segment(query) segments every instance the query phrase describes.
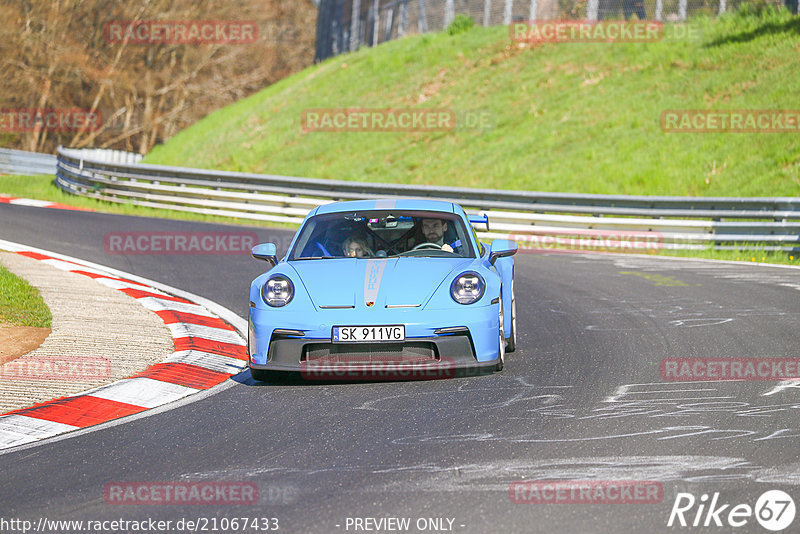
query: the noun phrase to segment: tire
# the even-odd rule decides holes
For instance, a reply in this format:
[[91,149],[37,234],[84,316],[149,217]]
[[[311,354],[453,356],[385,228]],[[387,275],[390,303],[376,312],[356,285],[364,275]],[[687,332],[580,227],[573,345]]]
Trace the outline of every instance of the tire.
[[502,296],[499,303],[499,316],[498,339],[498,353],[499,361],[496,367],[496,371],[500,371],[504,368],[504,364],[505,346],[506,345],[504,333],[504,324]]
[[287,373],[281,371],[261,370],[250,367],[249,363],[251,355],[250,350],[250,345],[249,330],[248,333],[247,345],[248,367],[252,377],[255,381],[264,382],[280,382],[286,379]]
[[516,325],[516,309],[514,287],[513,271],[512,269],[511,292],[511,318],[510,335],[506,345],[506,352],[510,353],[515,351],[516,347],[516,334],[517,330]]
[[251,376],[254,380],[264,382],[271,380],[271,375],[269,371],[250,368]]
[[268,377],[268,372],[266,371],[253,369],[249,364],[250,359],[251,355],[250,346],[250,329],[248,329],[247,345],[247,349],[248,367],[250,370],[252,378],[257,381],[267,381]]

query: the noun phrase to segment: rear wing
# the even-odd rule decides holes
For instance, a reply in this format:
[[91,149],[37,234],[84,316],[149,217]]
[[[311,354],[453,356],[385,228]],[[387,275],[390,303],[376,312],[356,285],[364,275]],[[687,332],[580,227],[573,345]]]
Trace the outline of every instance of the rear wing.
[[484,214],[468,214],[468,220],[473,226],[477,224],[485,224],[486,228],[486,231],[489,231],[489,222],[488,215]]

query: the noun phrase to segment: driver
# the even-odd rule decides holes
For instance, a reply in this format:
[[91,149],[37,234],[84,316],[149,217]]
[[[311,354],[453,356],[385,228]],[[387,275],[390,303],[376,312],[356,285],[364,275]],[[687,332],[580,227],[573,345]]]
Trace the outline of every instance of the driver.
[[422,233],[425,237],[425,241],[439,245],[443,251],[449,252],[453,252],[452,246],[444,242],[444,234],[447,230],[448,227],[447,222],[441,219],[429,218],[424,218],[422,221]]

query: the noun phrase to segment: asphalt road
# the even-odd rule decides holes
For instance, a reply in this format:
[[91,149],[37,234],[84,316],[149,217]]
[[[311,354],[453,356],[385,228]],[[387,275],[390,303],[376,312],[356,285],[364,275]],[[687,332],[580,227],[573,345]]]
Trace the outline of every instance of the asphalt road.
[[[728,532],[727,514],[736,503],[754,505],[763,491],[781,489],[800,500],[800,390],[773,382],[677,382],[661,380],[658,363],[665,358],[799,357],[800,270],[613,255],[519,253],[515,258],[519,341],[502,374],[437,381],[316,385],[256,385],[245,372],[234,387],[178,408],[110,428],[0,456],[0,519],[61,520],[277,518],[282,532],[376,532],[357,528],[352,518],[410,517],[409,533],[431,526],[417,520],[443,517],[441,532],[664,532],[678,492],[714,496],[731,506],[719,516],[725,525],[676,530]],[[264,266],[245,255],[117,255],[104,252],[103,236],[110,231],[237,231],[237,227],[0,205],[0,238],[60,252],[148,277],[208,297],[246,318],[248,283]],[[249,506],[117,506],[104,502],[104,486],[123,481],[244,481],[258,484],[261,503]],[[512,481],[529,480],[655,480],[663,485],[663,501],[649,504],[544,504],[511,502],[508,489]],[[289,232],[254,228],[262,240],[285,240]],[[751,516],[739,532],[767,532]],[[684,515],[691,524],[698,509],[697,504]],[[800,517],[788,530],[800,531]]]

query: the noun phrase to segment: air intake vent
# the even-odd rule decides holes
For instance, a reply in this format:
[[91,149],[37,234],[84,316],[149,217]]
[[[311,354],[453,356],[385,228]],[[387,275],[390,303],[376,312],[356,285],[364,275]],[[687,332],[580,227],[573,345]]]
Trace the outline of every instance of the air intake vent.
[[409,342],[401,344],[380,344],[374,343],[352,344],[309,344],[305,346],[303,357],[306,361],[361,364],[370,363],[404,363],[411,364],[435,361],[437,357],[434,344],[429,342]]

